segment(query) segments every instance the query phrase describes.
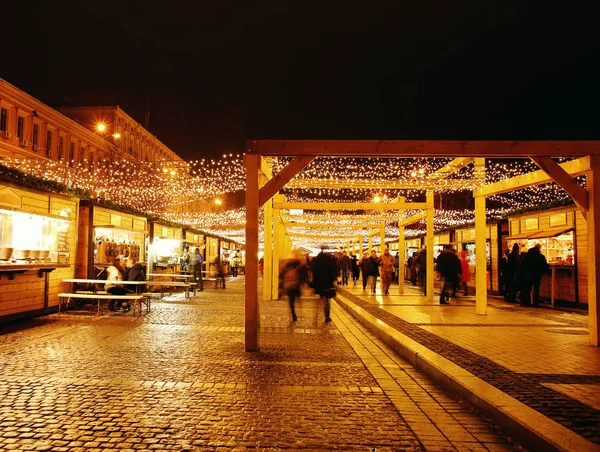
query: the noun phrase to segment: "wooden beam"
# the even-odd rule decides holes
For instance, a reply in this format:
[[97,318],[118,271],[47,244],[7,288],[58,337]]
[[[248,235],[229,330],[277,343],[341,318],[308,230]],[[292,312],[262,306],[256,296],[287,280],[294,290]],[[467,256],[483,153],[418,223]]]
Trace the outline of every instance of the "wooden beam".
[[[553,179],[541,170],[533,172],[496,182],[474,190],[473,197],[483,196],[488,197],[536,185],[553,182]],[[588,156],[582,158],[566,162],[559,165],[569,174],[576,176],[584,174],[590,170],[590,160]]]
[[531,159],[566,192],[572,198],[584,217],[587,220],[588,204],[588,194],[585,188],[578,183],[555,161],[549,157],[532,157]]
[[423,211],[419,213],[407,218],[405,218],[398,223],[399,227],[404,227],[415,223],[427,218],[427,211]]
[[272,197],[292,179],[309,164],[314,160],[314,156],[309,156],[305,155],[303,156],[297,156],[277,174],[272,178],[260,189],[259,198],[260,205],[263,205],[266,201]]
[[343,157],[411,157],[415,158],[432,157],[485,157],[489,158],[496,157],[512,158],[538,156],[575,157],[600,154],[600,141],[455,141],[433,140],[276,140],[247,140],[246,145],[246,153],[277,156],[296,156],[301,155]]
[[339,203],[331,202],[325,202],[321,203],[315,202],[299,203],[288,202],[284,203],[275,203],[274,208],[284,209],[325,210],[389,210],[412,209],[427,209],[427,203],[353,203],[347,203],[343,202]]

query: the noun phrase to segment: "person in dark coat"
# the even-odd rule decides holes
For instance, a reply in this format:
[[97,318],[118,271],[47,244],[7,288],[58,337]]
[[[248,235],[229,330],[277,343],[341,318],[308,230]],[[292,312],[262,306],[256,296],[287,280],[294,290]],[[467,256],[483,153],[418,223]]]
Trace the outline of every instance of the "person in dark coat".
[[[133,258],[129,257],[129,264],[132,266],[128,269],[127,276],[127,281],[146,281],[145,270],[143,265],[138,262]],[[145,285],[136,285],[135,288],[136,293],[141,293],[145,292]]]
[[324,308],[325,322],[328,323],[331,321],[330,314],[330,299],[335,296],[335,284],[338,275],[337,264],[335,257],[322,251],[312,260],[313,274],[313,286],[315,293],[319,295],[324,302]]
[[362,275],[362,282],[363,290],[366,290],[368,280],[368,276],[370,267],[369,258],[367,252],[364,252],[363,257],[359,263],[359,265]]
[[345,250],[344,250],[340,258],[339,262],[341,277],[341,285],[348,285],[348,275],[350,268],[350,259]]
[[[545,257],[541,252],[541,244],[537,244],[528,250],[523,259],[521,270],[523,273],[523,279],[524,285],[521,294],[521,305],[537,307],[539,306],[539,293],[542,274],[550,274],[550,269]],[[533,301],[531,297],[532,288],[533,290]]]
[[[454,249],[449,245],[445,245],[444,248],[438,257],[436,269],[440,274],[441,281],[440,298],[440,304],[449,304],[449,289],[456,287],[461,270],[461,263]],[[453,297],[456,297],[456,293],[453,293]]]
[[505,301],[513,303],[516,301],[517,285],[516,281],[515,281],[520,251],[518,243],[514,243],[512,249],[506,256],[506,262],[503,269],[504,295]]
[[370,290],[371,294],[376,294],[376,289],[377,279],[380,273],[379,271],[380,259],[378,259],[376,251],[372,251],[370,256],[368,260],[368,278]]
[[281,271],[279,277],[279,281],[282,292],[288,296],[289,303],[292,319],[295,323],[297,316],[295,309],[295,302],[301,295],[301,288],[302,282],[306,279],[307,267],[300,258],[296,256],[281,263]]
[[423,289],[424,296],[427,294],[426,274],[427,272],[427,251],[425,246],[419,252],[416,258],[415,263],[417,271],[417,275],[419,284]]
[[410,280],[412,285],[415,286],[417,285],[417,265],[416,260],[417,256],[417,252],[414,252],[411,258],[410,256],[407,262],[407,265],[409,269]]
[[358,261],[356,255],[352,255],[351,260],[352,278],[353,280],[353,284],[355,287],[360,276],[360,270],[358,265]]

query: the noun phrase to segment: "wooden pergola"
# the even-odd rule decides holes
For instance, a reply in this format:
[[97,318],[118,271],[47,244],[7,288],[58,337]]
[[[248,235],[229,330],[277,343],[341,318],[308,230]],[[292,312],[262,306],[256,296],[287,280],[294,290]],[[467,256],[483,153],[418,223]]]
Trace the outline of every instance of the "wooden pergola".
[[[403,211],[408,208],[424,210],[420,214],[399,221],[399,249],[404,249],[404,227],[416,221],[426,218],[426,245],[428,250],[433,250],[433,197],[436,186],[440,188],[447,177],[469,164],[475,163],[474,177],[479,183],[474,190],[476,249],[485,249],[486,197],[555,181],[575,202],[588,224],[588,270],[589,341],[591,345],[599,346],[600,319],[596,284],[600,279],[600,271],[597,265],[596,244],[600,235],[600,185],[594,183],[596,172],[600,170],[600,141],[427,141],[401,140],[391,141],[357,140],[250,140],[246,142],[246,237],[245,346],[247,351],[257,351],[259,346],[258,284],[259,208],[264,205],[264,219],[265,267],[277,257],[285,256],[291,250],[291,239],[280,215],[280,209],[344,209],[348,210],[371,209],[375,210],[392,209]],[[406,203],[401,199],[394,203],[374,205],[370,203],[288,203],[278,192],[317,157],[392,158],[455,158],[430,176],[426,185],[418,187],[427,191],[426,203]],[[485,185],[485,158],[529,158],[539,166],[540,170],[494,183]],[[487,289],[485,272],[476,272],[476,314],[487,315]],[[275,266],[264,272],[264,299],[271,299],[277,284]],[[274,176],[262,157],[294,157],[292,161]],[[427,272],[427,297],[433,298],[433,272]],[[415,188],[412,181],[398,181],[388,184],[394,188]],[[485,253],[476,253],[476,268],[486,268]],[[586,174],[587,189],[578,184],[574,176]],[[570,157],[575,159],[559,165],[552,157]],[[309,186],[318,187],[331,183],[323,180],[313,180]],[[427,252],[427,267],[433,269],[433,252]],[[346,188],[366,188],[358,184],[354,187],[349,184]],[[401,283],[399,290],[404,291]]]

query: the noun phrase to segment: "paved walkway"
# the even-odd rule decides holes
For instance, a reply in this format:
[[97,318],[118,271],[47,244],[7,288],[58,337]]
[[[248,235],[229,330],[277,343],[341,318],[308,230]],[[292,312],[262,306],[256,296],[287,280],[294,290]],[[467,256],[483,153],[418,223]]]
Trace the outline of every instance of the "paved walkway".
[[439,305],[437,293],[434,302],[427,302],[418,288],[406,285],[406,294],[398,295],[398,286],[392,286],[389,296],[370,295],[359,286],[345,286],[339,291],[338,302],[411,362],[457,394],[477,404],[495,419],[523,437],[530,447],[552,447],[565,450],[600,450],[600,348],[588,346],[587,314],[541,308],[523,308],[493,297],[490,301],[487,317],[475,315],[474,297],[451,299],[451,306]]
[[89,311],[57,315],[1,326],[0,343],[0,450],[100,451],[117,450],[364,450],[368,451],[419,450],[509,451],[522,449],[498,434],[493,425],[448,395],[364,328],[345,310],[334,304],[332,323],[325,325],[321,303],[310,295],[297,302],[298,322],[292,324],[286,301],[261,302],[261,352],[244,352],[244,313],[243,278],[228,283],[227,290],[209,288],[189,300],[177,295],[153,304],[151,313],[139,319],[128,313],[110,313],[97,317],[92,306]]

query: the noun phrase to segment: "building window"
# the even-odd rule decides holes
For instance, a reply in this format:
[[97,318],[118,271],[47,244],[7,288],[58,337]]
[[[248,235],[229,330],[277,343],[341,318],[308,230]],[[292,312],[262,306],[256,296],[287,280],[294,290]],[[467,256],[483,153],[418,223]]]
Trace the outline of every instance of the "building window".
[[75,153],[75,143],[71,142],[70,144],[69,155],[69,164],[72,165],[75,157],[74,151]]
[[90,151],[88,159],[89,165],[90,170],[93,170],[94,159],[94,155],[92,151],[91,153]]
[[64,157],[64,137],[60,136],[59,138],[58,151],[58,158],[62,160]]
[[33,126],[32,135],[32,140],[31,140],[34,146],[37,146],[39,142],[39,126],[38,124],[34,124]]
[[21,139],[24,137],[24,118],[20,116],[18,117],[17,126],[17,137]]
[[80,162],[84,160],[84,147],[82,146],[80,146],[78,159]]
[[7,122],[8,112],[6,109],[2,108],[0,110],[0,131],[6,132],[7,130]]
[[47,156],[51,156],[52,154],[52,141],[53,135],[52,131],[48,130],[47,132],[46,141],[46,150]]

